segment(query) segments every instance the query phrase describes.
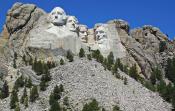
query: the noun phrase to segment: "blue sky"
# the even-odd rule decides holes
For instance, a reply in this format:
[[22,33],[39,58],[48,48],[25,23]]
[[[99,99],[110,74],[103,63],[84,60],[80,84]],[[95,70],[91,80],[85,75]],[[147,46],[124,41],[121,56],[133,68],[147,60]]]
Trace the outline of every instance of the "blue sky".
[[88,25],[88,27],[93,27],[95,23],[99,23],[109,21],[107,20],[118,18],[116,19],[121,19],[125,20],[129,22],[131,28],[141,27],[142,26],[146,24],[147,25],[152,25],[160,28],[164,33],[169,35],[170,39],[175,37],[175,0],[0,0],[0,32],[2,29],[2,27],[5,22],[5,17],[7,12],[15,2],[30,3],[36,4],[39,7],[43,9],[47,12],[50,12],[54,7],[59,6],[63,8],[66,12],[67,14],[76,16],[78,19],[80,23]]

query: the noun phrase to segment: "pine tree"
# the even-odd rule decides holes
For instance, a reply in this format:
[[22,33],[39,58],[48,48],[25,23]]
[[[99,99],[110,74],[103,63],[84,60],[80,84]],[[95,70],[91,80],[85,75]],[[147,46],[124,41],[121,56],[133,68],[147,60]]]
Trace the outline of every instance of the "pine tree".
[[103,63],[104,59],[103,55],[101,54],[100,54],[97,59],[97,60],[99,63]]
[[64,88],[62,84],[60,84],[60,91],[63,92],[64,92]]
[[159,52],[162,52],[166,50],[167,48],[166,42],[165,41],[161,41],[159,44]]
[[25,86],[23,93],[23,95],[21,97],[20,102],[23,104],[25,100],[25,99],[27,96],[27,91]]
[[16,103],[16,106],[14,111],[20,111],[19,103]]
[[88,54],[87,56],[88,60],[92,60],[91,54]]
[[5,81],[2,88],[1,93],[1,98],[3,99],[9,96],[9,87],[7,83],[7,81]]
[[16,62],[16,59],[13,59],[13,68],[17,69],[15,68],[17,68]]
[[80,58],[85,57],[85,52],[83,48],[81,48],[79,54],[79,56]]
[[13,90],[11,95],[10,106],[11,109],[15,109],[18,101],[19,101],[18,98],[17,91],[15,90]]
[[24,83],[24,79],[22,75],[16,80],[15,84],[19,87],[23,87],[25,82]]
[[116,104],[113,108],[113,111],[120,111],[120,109]]
[[73,61],[73,57],[72,53],[68,50],[67,52],[67,56],[66,56],[70,63],[71,62]]
[[154,85],[156,84],[156,76],[154,72],[152,72],[150,78],[151,83]]
[[57,100],[61,98],[61,95],[62,89],[56,85],[54,88],[53,93],[55,100]]
[[124,84],[127,85],[128,83],[126,76],[124,79]]
[[100,108],[97,101],[94,99],[93,98],[92,102],[89,103],[84,105],[83,108],[83,110],[81,111],[100,111]]
[[47,86],[46,83],[46,81],[41,81],[40,84],[40,89],[41,91],[45,91]]
[[119,69],[122,71],[123,71],[123,65],[120,60],[120,59],[115,60],[117,61]]
[[60,61],[60,65],[64,65],[64,61],[61,57]]
[[129,75],[137,81],[139,77],[136,66],[136,63],[135,65],[131,67],[129,71]]
[[107,68],[107,63],[108,65],[107,58],[105,58],[103,64],[104,69],[106,70]]
[[110,65],[114,64],[114,59],[113,52],[110,52],[110,53],[107,58],[108,62]]
[[28,106],[28,97],[29,96],[25,97],[24,104],[25,108],[29,107]]
[[17,59],[17,54],[18,53],[14,52],[14,59]]
[[114,65],[112,69],[113,74],[116,74],[118,71],[118,64],[117,60],[116,60]]
[[61,111],[61,108],[58,102],[56,101],[54,101],[51,105],[51,107],[49,111]]
[[27,86],[25,87],[31,88],[33,84],[32,85],[31,77],[29,77],[28,80],[26,78],[27,81],[25,85]]
[[49,97],[49,103],[51,106],[53,102],[54,103],[56,101],[54,95],[55,94],[51,92],[51,93]]
[[39,96],[37,86],[33,86],[30,92],[30,100],[31,102],[35,102],[35,101]]

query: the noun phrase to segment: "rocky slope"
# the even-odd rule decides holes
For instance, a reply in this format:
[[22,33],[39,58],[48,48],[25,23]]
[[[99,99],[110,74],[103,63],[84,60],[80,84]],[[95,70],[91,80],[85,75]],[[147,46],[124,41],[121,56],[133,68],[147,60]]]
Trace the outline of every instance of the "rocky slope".
[[[142,85],[131,78],[123,72],[119,71],[120,75],[127,78],[129,84],[125,85],[124,86],[124,81],[122,79],[118,79],[109,71],[105,71],[102,65],[94,60],[90,61],[86,59],[77,59],[71,63],[66,63],[65,65],[54,68],[51,72],[53,80],[49,82],[49,86],[46,91],[42,92],[40,92],[40,96],[38,100],[34,103],[29,104],[29,107],[24,111],[29,111],[48,110],[49,106],[48,99],[49,101],[49,96],[55,85],[63,84],[64,88],[65,88],[65,92],[62,97],[61,102],[65,96],[69,97],[70,104],[72,110],[75,111],[80,111],[85,103],[93,98],[94,98],[99,102],[100,106],[104,108],[108,111],[112,110],[113,106],[117,105],[120,106],[121,110],[124,111],[148,111],[146,110],[153,111],[171,111],[171,105],[168,103],[164,102],[164,100],[156,93],[154,93],[143,86]],[[5,111],[9,111],[9,98],[8,98],[4,100],[2,100],[0,106],[1,110]],[[23,108],[23,106],[20,107]],[[19,95],[21,94],[20,92]]]

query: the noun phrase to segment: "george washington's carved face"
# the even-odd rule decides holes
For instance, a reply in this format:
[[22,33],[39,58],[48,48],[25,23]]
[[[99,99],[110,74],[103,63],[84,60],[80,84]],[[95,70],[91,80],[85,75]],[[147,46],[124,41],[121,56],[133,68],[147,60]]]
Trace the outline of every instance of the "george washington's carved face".
[[70,31],[76,31],[78,27],[77,23],[78,25],[78,21],[75,16],[69,16],[67,20],[66,26],[68,27]]
[[66,24],[66,20],[67,18],[66,14],[62,8],[58,7],[57,7],[53,9],[49,15],[49,21],[55,25],[60,26],[61,26]]

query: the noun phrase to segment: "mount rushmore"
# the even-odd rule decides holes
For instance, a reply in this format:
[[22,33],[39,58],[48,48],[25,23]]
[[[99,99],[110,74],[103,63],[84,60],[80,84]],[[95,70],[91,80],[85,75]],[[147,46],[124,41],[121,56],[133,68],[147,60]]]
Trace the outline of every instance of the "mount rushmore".
[[[49,84],[45,92],[40,92],[40,97],[35,104],[30,104],[27,109],[22,108],[29,111],[48,110],[49,106],[48,102],[49,98],[48,96],[56,84],[63,84],[67,92],[63,96],[69,96],[72,103],[72,109],[78,111],[83,108],[83,104],[87,102],[90,98],[94,98],[98,100],[101,106],[105,106],[107,110],[111,111],[113,106],[117,104],[122,110],[131,111],[144,111],[148,110],[153,111],[169,111],[172,109],[172,105],[162,99],[159,94],[144,87],[142,83],[132,78],[125,72],[121,70],[118,71],[122,78],[127,78],[127,85],[123,83],[123,79],[117,79],[109,70],[105,70],[102,64],[98,63],[95,59],[89,60],[77,57],[82,47],[87,55],[98,49],[105,59],[112,51],[115,60],[119,59],[124,68],[128,71],[135,65],[139,77],[141,77],[145,82],[150,81],[150,77],[155,68],[159,67],[162,73],[162,77],[166,84],[171,83],[165,76],[165,67],[167,63],[167,59],[175,57],[175,40],[169,40],[168,35],[164,34],[159,28],[149,25],[145,25],[131,30],[128,22],[120,19],[109,20],[105,23],[96,23],[93,28],[89,28],[85,25],[80,23],[76,17],[72,15],[68,15],[61,7],[56,7],[48,13],[32,4],[15,3],[7,12],[6,19],[0,39],[0,74],[4,74],[4,80],[7,80],[11,90],[14,83],[17,78],[18,74],[22,74],[27,77],[31,77],[33,83],[37,85],[40,84],[41,75],[40,77],[32,70],[31,65],[26,65],[24,59],[29,62],[36,59],[43,62],[47,61],[56,62],[58,66],[50,70],[53,77]],[[7,104],[10,98],[8,97],[0,102],[0,110],[5,110],[9,111],[9,104]],[[73,56],[74,54],[74,62],[68,62],[65,55],[69,50]],[[65,60],[65,65],[59,65],[61,59]],[[0,79],[0,86],[1,88],[3,83]],[[163,47],[159,47],[161,43],[163,43]],[[12,67],[16,62],[16,68]]]
[[[126,21],[119,19],[110,20],[106,23],[98,23],[94,25],[94,28],[89,28],[85,25],[79,23],[77,18],[71,15],[67,15],[63,9],[59,7],[54,8],[50,13],[47,13],[43,10],[32,4],[15,3],[12,8],[8,11],[5,24],[4,29],[1,35],[1,41],[3,41],[0,48],[2,53],[1,56],[6,59],[7,63],[12,63],[14,52],[15,52],[21,57],[26,54],[26,58],[31,57],[42,57],[42,59],[50,58],[55,59],[59,55],[64,55],[66,50],[70,50],[76,56],[79,52],[80,48],[82,48],[88,53],[89,50],[95,50],[99,49],[103,56],[106,57],[111,52],[113,52],[115,58],[120,58],[122,63],[130,67],[136,64],[138,70],[140,75],[145,78],[149,78],[151,73],[155,66],[160,66],[158,67],[164,68],[167,58],[172,58],[175,54],[175,45],[174,41],[168,39],[167,35],[162,32],[159,28],[149,25],[132,29],[131,30],[129,25]],[[159,52],[160,48],[160,44],[162,41],[166,43],[166,48],[163,52]],[[17,65],[21,66],[20,65],[22,59],[18,58]]]
[[[82,48],[88,49],[89,46],[92,50],[96,50],[99,49],[102,53],[105,57],[106,56],[112,51],[117,53],[114,53],[115,57],[117,56],[121,57],[125,56],[126,51],[124,47],[122,45],[119,38],[118,33],[115,29],[115,25],[105,24],[98,24],[92,29],[88,29],[86,25],[79,24],[79,23],[76,17],[67,15],[63,9],[59,7],[55,7],[50,13],[45,16],[41,17],[38,21],[38,24],[33,28],[29,34],[29,38],[28,42],[27,47],[31,47],[40,48],[51,49],[62,48],[66,50],[71,50],[74,54],[78,54],[78,53],[81,47]],[[116,49],[113,47],[118,47],[118,50],[114,50]],[[113,32],[112,34],[110,33]]]

